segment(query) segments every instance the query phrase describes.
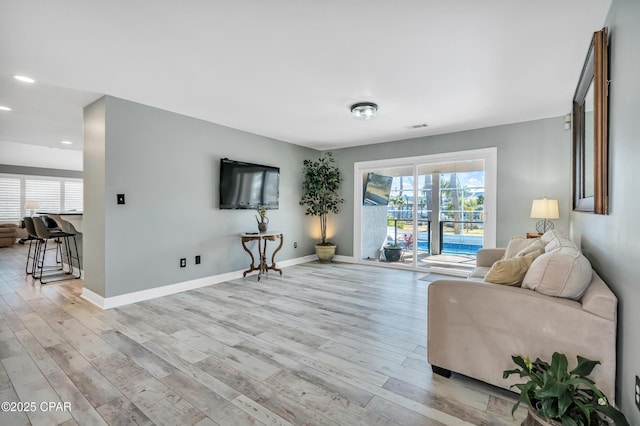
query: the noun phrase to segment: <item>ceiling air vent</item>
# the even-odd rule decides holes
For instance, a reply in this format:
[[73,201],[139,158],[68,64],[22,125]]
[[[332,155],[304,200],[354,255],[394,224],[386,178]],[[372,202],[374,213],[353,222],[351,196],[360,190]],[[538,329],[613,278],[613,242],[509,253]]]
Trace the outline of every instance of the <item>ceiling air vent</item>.
[[407,129],[411,130],[416,129],[425,128],[429,126],[425,123],[422,123],[420,124],[411,125],[407,126]]

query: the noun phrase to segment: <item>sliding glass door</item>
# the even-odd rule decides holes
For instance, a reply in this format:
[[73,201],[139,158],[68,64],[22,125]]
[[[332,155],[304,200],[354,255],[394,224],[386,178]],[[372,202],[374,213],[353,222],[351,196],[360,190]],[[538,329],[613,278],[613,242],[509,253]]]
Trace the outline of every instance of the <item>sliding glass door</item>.
[[474,264],[476,251],[481,247],[495,245],[495,227],[492,222],[488,227],[493,236],[487,234],[487,219],[495,218],[492,211],[495,201],[495,188],[487,188],[487,184],[496,181],[491,177],[487,178],[487,172],[495,174],[495,149],[492,160],[490,152],[470,152],[466,155],[449,158],[440,156],[420,157],[400,160],[360,163],[356,165],[356,180],[361,182],[362,197],[356,205],[359,239],[354,246],[360,248],[359,255],[361,260],[382,263],[400,267],[427,268],[465,267]]

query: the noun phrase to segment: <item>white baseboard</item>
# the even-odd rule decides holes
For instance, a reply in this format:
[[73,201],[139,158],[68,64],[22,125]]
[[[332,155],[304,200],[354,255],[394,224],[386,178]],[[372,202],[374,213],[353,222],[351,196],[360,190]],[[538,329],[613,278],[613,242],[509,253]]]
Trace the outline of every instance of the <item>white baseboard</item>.
[[309,255],[297,258],[286,260],[277,263],[278,268],[279,267],[287,267],[292,266],[317,260],[317,256],[315,254],[313,255]]
[[348,263],[359,263],[359,262],[356,258],[352,256],[336,255],[333,258],[334,261]]
[[[159,297],[199,288],[232,280],[242,278],[244,270],[239,270],[227,273],[210,276],[154,288],[106,298],[84,287],[82,291],[82,298],[103,309],[108,309],[148,300]],[[285,260],[277,263],[277,266],[283,268],[312,261],[318,258],[314,255]]]
[[102,309],[106,309],[105,306],[105,298],[90,290],[83,286],[82,290],[81,297],[82,298]]

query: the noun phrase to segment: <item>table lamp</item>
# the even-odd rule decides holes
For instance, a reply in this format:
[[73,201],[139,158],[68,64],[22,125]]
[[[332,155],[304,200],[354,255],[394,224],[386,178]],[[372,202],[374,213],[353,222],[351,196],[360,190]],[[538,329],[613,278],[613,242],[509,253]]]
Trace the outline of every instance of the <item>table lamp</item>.
[[40,208],[39,203],[38,201],[27,201],[25,204],[25,208],[26,210],[30,210],[30,216],[32,216],[34,215],[34,211]]
[[541,219],[536,224],[536,230],[541,234],[549,230],[554,228],[554,224],[548,219],[558,219],[559,217],[558,200],[544,198],[542,199],[534,199],[532,205],[530,218]]

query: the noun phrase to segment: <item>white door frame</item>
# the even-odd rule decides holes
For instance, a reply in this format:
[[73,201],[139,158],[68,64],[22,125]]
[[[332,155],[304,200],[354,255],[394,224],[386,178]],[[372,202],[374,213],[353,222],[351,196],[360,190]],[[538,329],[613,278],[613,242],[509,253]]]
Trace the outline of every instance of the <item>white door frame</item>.
[[405,166],[413,166],[414,168],[418,165],[443,163],[461,161],[484,160],[485,170],[484,215],[484,232],[483,247],[492,248],[496,247],[497,172],[497,147],[491,147],[482,149],[461,151],[446,153],[381,160],[354,162],[354,238],[353,242],[354,258],[357,262],[363,262],[362,257],[362,225],[361,220],[362,216],[363,182],[362,177],[364,172],[376,168],[385,168]]

